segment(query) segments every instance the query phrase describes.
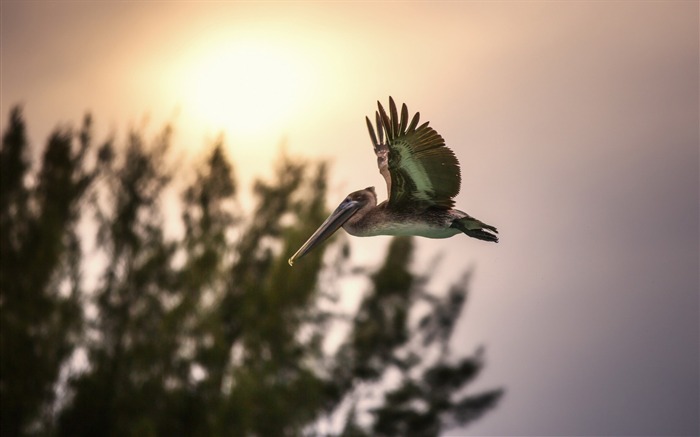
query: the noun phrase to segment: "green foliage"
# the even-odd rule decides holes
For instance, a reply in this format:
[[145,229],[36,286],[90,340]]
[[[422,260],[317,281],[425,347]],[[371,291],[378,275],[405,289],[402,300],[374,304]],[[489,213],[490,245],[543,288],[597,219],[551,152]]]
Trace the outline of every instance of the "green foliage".
[[0,220],[0,405],[0,429],[8,435],[16,435],[43,420],[53,396],[53,387],[63,363],[75,346],[78,333],[82,326],[78,289],[79,271],[77,264],[78,238],[74,229],[83,197],[94,176],[93,172],[85,170],[84,157],[89,144],[84,137],[90,128],[90,119],[86,118],[77,146],[73,133],[66,130],[58,130],[52,134],[44,151],[39,171],[30,179],[26,130],[19,108],[11,112],[9,127],[4,134],[0,162],[2,173]]
[[[468,275],[442,296],[425,289],[429,276],[412,272],[413,239],[393,238],[382,266],[368,275],[369,285],[355,314],[336,305],[340,279],[354,274],[347,246],[323,256],[332,243],[319,247],[290,269],[286,260],[325,217],[327,166],[280,157],[270,178],[254,183],[255,207],[249,214],[238,204],[238,187],[222,141],[217,141],[191,175],[168,164],[171,132],[167,128],[150,142],[134,131],[122,146],[111,140],[98,147],[93,144],[89,116],[78,136],[60,129],[49,140],[37,173],[31,171],[24,124],[19,109],[12,113],[2,148],[2,261],[0,275],[2,315],[2,430],[9,435],[205,436],[228,435],[292,436],[324,433],[323,423],[336,416],[345,424],[337,432],[347,436],[384,435],[436,435],[447,427],[468,423],[495,406],[501,390],[466,396],[463,390],[478,374],[483,365],[481,354],[455,359],[449,353],[449,340],[466,298]],[[327,339],[342,325],[349,331],[338,347],[330,347]],[[86,254],[82,240],[95,229],[96,250]],[[361,399],[369,392],[379,394],[382,404],[367,406]],[[69,356],[75,351],[84,351],[88,361],[79,366]],[[99,278],[90,288],[82,279],[88,273]],[[175,186],[184,186],[178,201]],[[176,224],[182,231],[165,233]],[[62,368],[69,381],[58,379]]]

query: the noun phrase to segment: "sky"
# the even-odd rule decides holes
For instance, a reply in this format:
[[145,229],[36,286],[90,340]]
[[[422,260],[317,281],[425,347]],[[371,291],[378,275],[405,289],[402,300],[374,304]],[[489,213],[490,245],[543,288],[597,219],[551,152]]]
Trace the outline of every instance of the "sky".
[[[504,386],[506,394],[498,408],[468,428],[447,435],[595,436],[628,435],[678,436],[700,434],[699,173],[699,3],[694,1],[450,2],[76,2],[1,2],[0,126],[4,132],[10,107],[22,103],[28,124],[30,141],[39,148],[56,125],[78,125],[87,110],[94,115],[96,129],[105,136],[139,126],[157,130],[167,121],[175,124],[174,142],[185,156],[196,156],[222,132],[239,176],[246,182],[270,173],[281,147],[292,155],[332,161],[328,206],[335,206],[349,192],[375,184],[381,200],[385,192],[363,119],[391,95],[430,122],[460,159],[463,180],[456,207],[500,229],[499,245],[463,238],[419,241],[413,267],[420,272],[437,255],[444,257],[431,286],[440,291],[473,267],[470,298],[452,344],[456,356],[485,345],[487,364],[473,390]],[[366,266],[377,265],[390,237],[351,238],[353,262]]]

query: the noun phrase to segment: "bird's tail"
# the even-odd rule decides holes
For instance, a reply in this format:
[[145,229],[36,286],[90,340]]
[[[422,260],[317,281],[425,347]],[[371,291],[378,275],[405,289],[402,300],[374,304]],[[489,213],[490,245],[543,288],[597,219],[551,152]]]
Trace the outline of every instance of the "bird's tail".
[[474,218],[467,215],[466,217],[456,219],[452,222],[451,227],[458,229],[470,237],[486,241],[494,242],[498,242],[498,236],[496,235],[498,232],[496,227],[484,223]]

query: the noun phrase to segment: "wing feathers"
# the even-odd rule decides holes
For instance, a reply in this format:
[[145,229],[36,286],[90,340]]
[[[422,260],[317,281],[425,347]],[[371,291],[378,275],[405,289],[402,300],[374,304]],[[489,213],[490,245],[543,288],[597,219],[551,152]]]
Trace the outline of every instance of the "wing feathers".
[[377,138],[375,134],[374,128],[371,122],[368,117],[365,117],[369,133],[370,136],[375,150],[377,149],[379,143],[377,142]]
[[419,113],[414,114],[409,125],[407,105],[402,104],[400,118],[394,99],[389,97],[389,116],[379,101],[376,116],[376,134],[368,118],[366,118],[371,137],[378,159],[378,166],[387,183],[390,207],[401,207],[411,203],[427,203],[436,207],[449,208],[454,205],[453,198],[459,193],[461,180],[459,163],[454,153],[446,147],[443,138],[426,122],[417,127],[420,119]]
[[390,97],[391,130],[392,136],[396,138],[399,134],[399,122],[397,110],[394,100]]
[[406,130],[408,119],[408,110],[406,105],[405,102],[402,106],[401,115],[401,119],[399,129],[400,132],[405,132]]
[[420,113],[418,111],[414,116],[408,128],[407,127],[407,132],[409,133],[414,131],[419,121],[420,117]]
[[376,124],[378,132],[379,137],[379,141],[382,145],[384,142],[384,130],[382,129],[382,125],[380,116],[379,111],[375,112],[376,118]]

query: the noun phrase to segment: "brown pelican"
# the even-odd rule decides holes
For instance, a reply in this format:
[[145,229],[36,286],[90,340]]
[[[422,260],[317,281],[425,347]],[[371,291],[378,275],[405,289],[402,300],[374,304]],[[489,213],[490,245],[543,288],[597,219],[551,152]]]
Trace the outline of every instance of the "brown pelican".
[[389,199],[378,205],[374,186],[351,193],[288,261],[290,265],[298,258],[303,256],[334,233],[341,226],[350,234],[356,236],[397,235],[413,235],[431,238],[447,238],[460,233],[485,241],[498,242],[497,229],[474,218],[462,211],[453,208],[455,196],[459,193],[461,180],[459,163],[453,151],[446,146],[442,137],[425,122],[418,127],[419,113],[415,114],[408,124],[408,107],[403,103],[400,116],[392,97],[389,98],[389,116],[379,101],[376,113],[376,132],[369,118],[366,120],[380,172],[386,181]]

